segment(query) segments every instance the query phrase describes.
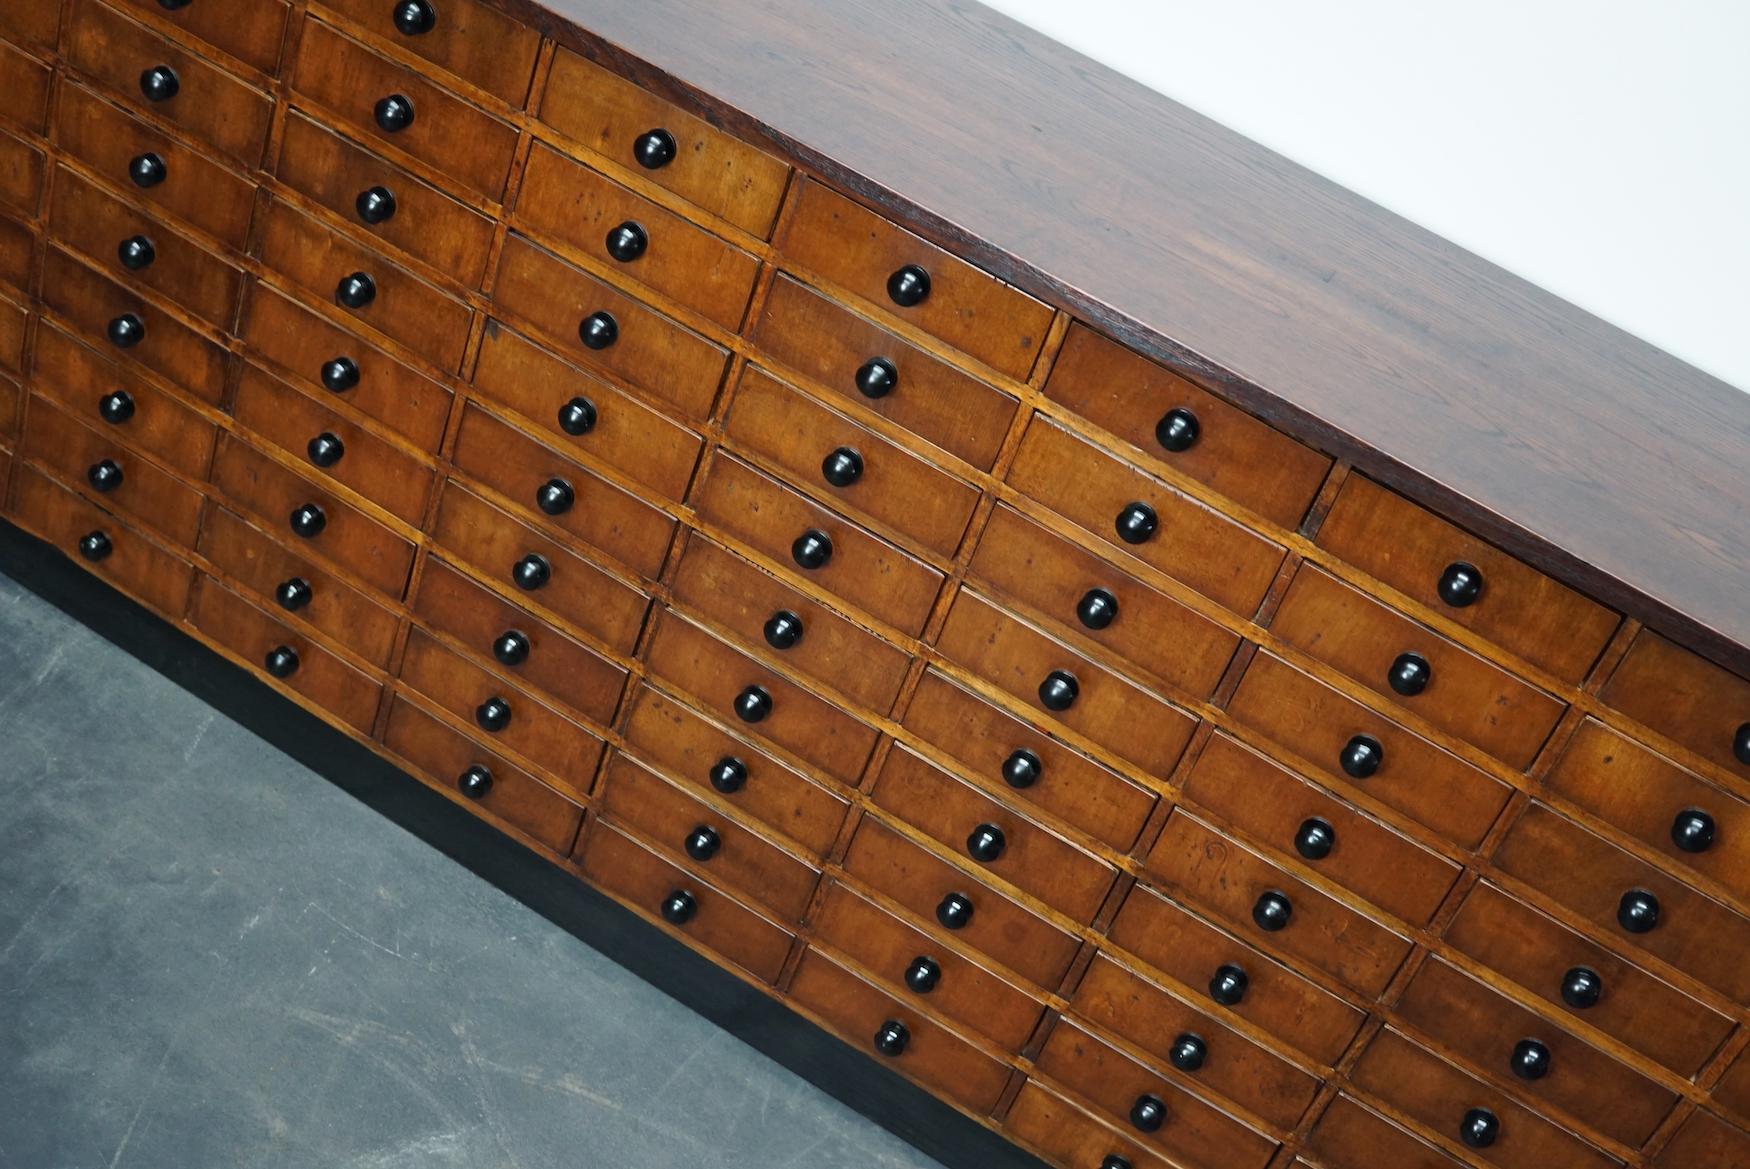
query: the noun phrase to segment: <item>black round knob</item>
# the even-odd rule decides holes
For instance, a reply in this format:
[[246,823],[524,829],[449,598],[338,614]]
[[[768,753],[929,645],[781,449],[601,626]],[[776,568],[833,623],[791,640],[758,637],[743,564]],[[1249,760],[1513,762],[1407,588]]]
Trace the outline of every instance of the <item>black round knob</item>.
[[797,565],[805,569],[814,570],[824,567],[830,560],[833,553],[833,542],[827,534],[816,529],[809,529],[796,538],[792,545],[792,558]]
[[893,392],[899,384],[899,372],[893,362],[883,357],[874,357],[862,364],[855,373],[856,389],[866,398],[879,399]]
[[187,7],[193,0],[158,0],[159,6],[167,10],[178,10]]
[[1515,1044],[1510,1060],[1510,1067],[1514,1075],[1524,1080],[1535,1081],[1547,1075],[1550,1069],[1552,1056],[1546,1045],[1534,1039],[1524,1039]]
[[274,678],[283,680],[294,675],[300,666],[299,654],[289,646],[281,645],[271,650],[265,655],[264,662],[267,672]]
[[1006,835],[999,826],[988,823],[979,823],[970,833],[966,842],[967,852],[973,859],[986,864],[994,862],[1000,858],[1006,846]]
[[1388,674],[1388,683],[1393,691],[1402,696],[1417,696],[1425,690],[1431,679],[1431,666],[1421,655],[1406,651],[1395,658]]
[[885,1021],[874,1035],[873,1043],[877,1051],[890,1058],[896,1058],[903,1054],[909,1042],[909,1031],[903,1023],[891,1019]]
[[320,378],[325,388],[335,393],[341,393],[356,387],[360,380],[360,371],[356,363],[349,357],[340,356],[330,360],[323,365],[320,372]]
[[1024,748],[1018,748],[1011,752],[1002,764],[1002,776],[1009,786],[1019,789],[1024,789],[1032,786],[1042,777],[1043,765],[1036,753]]
[[936,909],[936,919],[945,927],[952,930],[959,930],[970,924],[974,913],[974,905],[968,897],[959,893],[950,893],[941,900]]
[[1200,424],[1195,414],[1187,408],[1179,407],[1167,411],[1156,424],[1155,433],[1158,444],[1165,450],[1172,453],[1181,453],[1194,445],[1200,436]]
[[367,189],[359,194],[355,202],[355,208],[360,220],[369,225],[375,225],[389,220],[395,213],[397,204],[394,194],[385,186],[378,185]]
[[136,410],[135,401],[126,390],[116,390],[100,398],[98,405],[98,413],[105,422],[115,425],[123,424],[133,418]]
[[1195,1072],[1203,1067],[1207,1057],[1207,1044],[1202,1038],[1188,1031],[1177,1036],[1169,1052],[1169,1059],[1173,1066],[1179,1070],[1187,1072]]
[[1469,562],[1457,561],[1448,565],[1442,573],[1437,584],[1437,591],[1442,601],[1449,606],[1456,608],[1468,607],[1476,602],[1482,594],[1485,581],[1480,570]]
[[113,552],[113,543],[107,535],[100,531],[90,531],[78,541],[78,550],[81,557],[87,561],[95,563],[105,559]]
[[709,782],[714,789],[724,794],[735,794],[745,787],[748,777],[748,769],[744,762],[731,756],[725,756],[714,762],[708,774]]
[[526,635],[514,629],[503,633],[493,643],[492,649],[495,659],[505,665],[513,667],[519,666],[526,661],[532,649],[532,644]]
[[321,468],[328,468],[337,464],[344,457],[345,447],[341,439],[329,432],[324,432],[312,438],[307,445],[307,455],[314,465]]
[[684,842],[685,851],[694,860],[702,863],[711,860],[721,849],[721,839],[719,833],[709,826],[699,825],[690,832]]
[[645,254],[649,243],[648,234],[642,226],[632,221],[626,221],[609,230],[605,241],[606,249],[612,258],[621,262],[628,263],[636,260]]
[[562,431],[569,435],[580,436],[589,433],[596,425],[598,414],[596,406],[586,397],[578,396],[572,398],[560,407],[558,414],[558,423]]
[[1620,898],[1616,916],[1619,924],[1625,931],[1634,934],[1648,933],[1658,925],[1660,906],[1654,893],[1640,889],[1626,891]]
[[899,307],[913,307],[921,303],[928,297],[931,290],[931,278],[924,268],[915,264],[908,264],[892,273],[887,282],[888,296]]
[[489,792],[493,783],[493,777],[489,769],[482,765],[475,764],[470,766],[459,775],[457,781],[458,790],[466,797],[475,800],[483,799]]
[[1079,693],[1079,684],[1072,674],[1061,670],[1055,670],[1050,672],[1038,687],[1038,696],[1041,703],[1048,709],[1055,712],[1067,711],[1075,702]]
[[545,586],[551,578],[552,572],[550,563],[542,555],[530,553],[518,560],[513,567],[511,574],[513,582],[519,589],[530,592],[535,591]]
[[166,65],[157,65],[142,71],[139,80],[140,91],[147,101],[157,103],[173,99],[180,91],[180,81],[175,71]]
[[1714,819],[1707,811],[1691,808],[1680,812],[1675,818],[1671,830],[1671,837],[1676,847],[1685,852],[1694,854],[1707,851],[1714,843],[1716,828]]
[[618,338],[618,325],[615,317],[603,310],[592,313],[581,322],[578,330],[581,343],[588,349],[599,351],[612,346]]
[[772,615],[765,623],[763,632],[766,642],[775,649],[787,650],[795,646],[804,636],[804,626],[799,616],[787,610],[780,610]]
[[298,577],[292,577],[280,583],[275,590],[275,602],[286,611],[294,612],[308,606],[313,599],[313,587],[305,580]]
[[1377,739],[1367,735],[1357,734],[1349,739],[1339,755],[1340,768],[1352,778],[1365,779],[1377,773],[1384,760],[1383,747]]
[[839,447],[828,454],[822,461],[822,475],[831,486],[843,488],[851,486],[859,480],[863,472],[863,459],[859,453],[848,447]]
[[640,166],[650,170],[660,169],[671,163],[677,155],[677,143],[672,134],[665,129],[655,128],[638,137],[633,144],[634,157]]
[[397,133],[412,125],[415,119],[415,111],[411,100],[402,94],[390,94],[377,101],[373,109],[373,117],[378,127],[386,133]]
[[306,503],[292,512],[289,521],[292,531],[301,538],[312,539],[321,534],[326,526],[326,514],[318,504]]
[[1132,1125],[1139,1131],[1146,1133],[1154,1133],[1162,1128],[1167,1118],[1166,1104],[1160,1099],[1150,1094],[1145,1094],[1138,1097],[1132,1106],[1129,1115]]
[[411,36],[422,35],[431,31],[436,25],[436,13],[428,0],[401,0],[394,4],[392,18],[397,30],[404,35]]
[[1738,762],[1750,766],[1750,720],[1737,727],[1734,735],[1732,748],[1734,756]]
[[661,902],[660,913],[665,921],[676,926],[684,925],[691,921],[697,912],[697,901],[692,893],[682,890],[674,890]]
[[138,187],[143,189],[153,187],[164,181],[167,176],[167,168],[161,157],[152,151],[135,156],[129,163],[128,174],[131,181]]
[[1209,996],[1219,1004],[1231,1007],[1241,1002],[1249,984],[1249,978],[1241,967],[1231,964],[1224,964],[1218,968],[1208,984]]
[[1587,967],[1572,967],[1564,975],[1560,990],[1562,999],[1572,1008],[1584,1010],[1596,1005],[1602,997],[1604,986],[1600,975]]
[[1488,1147],[1494,1144],[1499,1134],[1499,1121],[1493,1112],[1480,1108],[1474,1108],[1467,1111],[1462,1119],[1459,1130],[1460,1137],[1464,1144],[1470,1147],[1479,1149]]
[[337,301],[346,308],[357,310],[363,309],[375,300],[376,288],[373,278],[366,273],[359,271],[343,277],[338,283],[335,296]]
[[155,247],[148,237],[136,234],[121,241],[117,248],[118,259],[122,266],[131,271],[138,271],[151,265],[155,259]]
[[121,466],[112,459],[105,458],[89,466],[86,473],[87,480],[91,487],[100,493],[107,493],[115,490],[121,486],[124,480],[124,474]]
[[751,724],[761,722],[771,714],[773,709],[773,701],[769,693],[764,687],[757,685],[749,685],[738,694],[734,702],[734,709],[737,716],[741,721]]
[[1114,526],[1117,534],[1126,544],[1139,545],[1149,540],[1158,529],[1158,518],[1153,508],[1147,504],[1139,501],[1133,501],[1125,506],[1116,517]]
[[1118,617],[1119,609],[1117,598],[1108,590],[1096,587],[1087,591],[1077,604],[1076,613],[1078,619],[1087,629],[1100,630],[1107,628]]
[[1109,1154],[1102,1159],[1099,1169],[1132,1169],[1132,1164],[1128,1159],[1116,1154]]
[[500,696],[491,696],[476,707],[474,714],[476,723],[485,731],[496,734],[504,730],[509,724],[512,718],[512,709],[509,703]]
[[134,347],[145,338],[145,325],[137,315],[132,313],[124,313],[108,322],[106,333],[109,341],[117,347],[125,349]]
[[1325,820],[1318,818],[1309,818],[1301,824],[1294,839],[1295,848],[1302,857],[1309,860],[1321,860],[1329,856],[1336,843],[1335,829]]
[[538,507],[542,512],[550,516],[562,515],[570,510],[575,502],[575,489],[566,481],[556,477],[550,479],[537,490],[535,500]]
[[926,956],[917,956],[908,966],[904,974],[904,980],[908,988],[918,994],[928,994],[938,985],[941,975],[940,965],[933,959]]
[[1259,896],[1252,909],[1252,917],[1256,925],[1267,932],[1278,932],[1288,925],[1292,915],[1292,905],[1287,896],[1278,891],[1269,891]]

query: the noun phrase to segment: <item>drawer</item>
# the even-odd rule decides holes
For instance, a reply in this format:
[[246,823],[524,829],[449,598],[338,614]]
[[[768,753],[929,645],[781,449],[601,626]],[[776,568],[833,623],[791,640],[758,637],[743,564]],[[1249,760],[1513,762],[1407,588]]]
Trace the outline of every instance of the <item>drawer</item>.
[[778,654],[783,665],[819,680],[877,714],[886,714],[891,708],[912,661],[909,655],[824,607],[698,533],[692,533],[672,585],[674,602],[722,627],[764,656]]
[[401,682],[457,721],[477,728],[476,740],[515,755],[545,772],[562,791],[580,800],[588,797],[605,747],[598,735],[519,687],[513,686],[444,646],[424,630],[416,626],[410,631],[399,673]]
[[[714,459],[693,501],[699,517],[776,562],[906,634],[917,637],[922,631],[943,582],[942,572],[845,520],[726,453]],[[808,558],[824,546],[824,561]]]
[[933,922],[932,933],[942,928],[1039,987],[1056,990],[1080,946],[1080,940],[974,876],[924,850],[875,817],[866,815],[860,822],[844,862],[846,872],[926,922]]
[[198,551],[231,581],[240,584],[260,599],[270,598],[297,617],[374,666],[387,668],[399,628],[399,617],[364,592],[340,580],[313,561],[298,555],[223,507],[215,506],[207,512],[200,534]]
[[0,368],[22,374],[30,314],[26,307],[0,295]]
[[1462,1164],[1398,1126],[1363,1107],[1347,1095],[1340,1095],[1331,1102],[1308,1138],[1306,1147],[1321,1163],[1336,1169],[1463,1169]]
[[441,560],[428,556],[412,609],[420,621],[458,642],[480,658],[498,661],[498,672],[542,691],[600,727],[610,724],[626,682],[627,670],[469,579]]
[[1714,1086],[1712,1094],[1715,1101],[1736,1113],[1739,1118],[1750,1122],[1750,1054],[1746,1054],[1750,1049],[1744,1049]]
[[542,527],[555,528],[588,544],[648,578],[658,577],[674,535],[675,521],[669,515],[471,404],[465,406],[452,455],[455,469],[539,515]]
[[[1320,1080],[1105,954],[1097,955],[1077,987],[1070,1007],[1077,1016],[1121,1037],[1150,1056],[1159,1068],[1179,1068],[1170,1078],[1200,1091],[1215,1093],[1279,1129],[1292,1130],[1320,1087]],[[1174,1055],[1194,1052],[1195,1063],[1181,1069]]]
[[1576,685],[1584,679],[1618,625],[1620,616],[1376,483],[1352,473],[1346,480],[1317,534],[1317,543],[1337,556],[1438,613],[1558,677]]
[[197,535],[203,503],[201,490],[165,472],[147,459],[134,455],[109,434],[93,430],[39,396],[29,407],[19,453],[47,465],[64,481],[81,483],[104,497],[105,504],[181,547],[192,548]]
[[515,217],[518,226],[557,241],[590,257],[602,268],[617,272],[685,305],[729,332],[740,330],[760,260],[548,146],[537,143],[531,149],[516,198]]
[[1203,504],[1107,454],[1046,418],[1033,418],[1008,474],[1008,484],[1110,545],[1112,550],[1125,552],[1246,618],[1257,611],[1285,557],[1284,549]]
[[562,48],[556,52],[540,109],[540,118],[554,129],[739,228],[763,238],[769,236],[789,175],[789,167],[778,159],[715,128],[577,54]]
[[[1533,804],[1512,828],[1495,853],[1494,862],[1499,871],[1521,880],[1618,940],[1639,947],[1741,1002],[1750,1005],[1750,920],[1674,880],[1541,805]],[[1634,893],[1654,897],[1656,918],[1637,931],[1624,924],[1627,902]]]
[[1351,1082],[1362,1091],[1371,1093],[1412,1119],[1451,1139],[1456,1139],[1471,1110],[1486,1110],[1497,1122],[1498,1134],[1486,1155],[1490,1163],[1506,1169],[1545,1169],[1557,1165],[1574,1169],[1606,1169],[1619,1163],[1534,1113],[1510,1097],[1431,1054],[1391,1030],[1380,1031],[1351,1071]]
[[[55,120],[57,145],[65,152],[78,158],[106,180],[126,189],[130,197],[179,219],[239,250],[245,245],[252,220],[256,187],[251,181],[177,141],[69,78],[63,81]],[[149,182],[145,187],[132,177],[137,172]]]
[[695,876],[682,870],[600,821],[594,822],[583,840],[580,867],[585,878],[610,894],[637,907],[645,916],[663,921],[667,927],[768,984],[774,982],[789,954],[792,935]]
[[[163,120],[177,126],[248,168],[259,165],[267,139],[273,99],[214,65],[95,0],[70,0],[69,33],[64,53],[68,64]],[[174,91],[155,99],[146,95],[146,73],[164,68],[174,75]]]
[[1379,803],[1404,814],[1463,847],[1474,848],[1482,841],[1512,793],[1504,783],[1375,713],[1266,652],[1258,652],[1248,667],[1227,710],[1238,722],[1300,757],[1343,791],[1359,791]]
[[504,102],[520,109],[527,99],[540,39],[539,31],[478,0],[446,0],[427,22],[397,20],[398,9],[373,0],[320,0],[323,6],[340,14],[406,52],[417,55]]
[[672,610],[664,611],[645,656],[652,676],[695,696],[710,713],[726,722],[739,721],[747,733],[773,743],[848,785],[855,785],[878,738],[876,730],[818,696],[813,690],[786,680],[747,655],[727,645]]
[[[647,488],[677,502],[685,497],[704,443],[700,435],[646,405],[641,399],[552,355],[493,319],[484,331],[472,380],[473,391],[527,419],[544,440],[592,457]],[[710,412],[710,396],[704,397],[702,417]]]
[[[803,956],[789,988],[789,999],[861,1051],[980,1116],[994,1109],[1009,1081],[1009,1067],[909,1005],[895,999],[811,947]],[[879,1046],[878,1035],[899,1040],[891,1047]]]
[[1175,1169],[1176,1163],[1158,1157],[1136,1145],[1129,1136],[1119,1136],[1116,1130],[1056,1094],[1036,1080],[1027,1080],[1004,1118],[1003,1131],[1011,1138],[1043,1154],[1050,1161],[1068,1167],[1129,1165],[1130,1169]]
[[[875,306],[940,339],[1003,374],[1020,381],[1028,379],[1054,315],[1050,307],[811,179],[800,182],[779,245],[784,258],[823,276]],[[897,287],[904,273],[915,281],[904,288]]]
[[494,282],[493,297],[499,307],[526,320],[569,359],[624,380],[679,405],[692,417],[707,417],[726,368],[728,350],[513,233],[506,238]]
[[1381,993],[1410,951],[1410,941],[1295,878],[1261,856],[1222,837],[1219,833],[1178,809],[1146,859],[1148,869],[1195,903],[1205,905],[1250,936],[1373,997]]
[[288,627],[228,589],[211,577],[203,577],[189,616],[193,624],[206,637],[240,659],[271,684],[294,693],[360,735],[370,734],[381,698],[381,682],[348,663],[312,639]]
[[[403,364],[265,284],[255,282],[248,291],[237,335],[263,357],[308,386],[322,388],[402,434],[418,449],[436,452],[443,436],[453,393],[445,386]],[[329,391],[328,382],[341,388]]]
[[[296,111],[286,114],[278,168],[279,177],[289,186],[353,225],[358,225],[389,246],[402,251],[468,287],[477,288],[484,278],[495,227],[490,219],[401,168],[345,140]],[[392,195],[392,201],[372,204],[375,223],[367,222],[361,214],[365,195],[380,187]]]
[[0,117],[28,131],[39,134],[46,131],[52,67],[0,39]]
[[[782,273],[773,282],[750,337],[767,358],[806,377],[835,400],[852,402],[915,434],[950,455],[983,470],[990,470],[1010,428],[1019,403],[1012,397],[930,355],[886,329],[851,312]],[[865,384],[878,393],[873,398],[863,391]]]
[[[345,130],[364,141],[389,146],[435,169],[448,181],[494,202],[502,199],[517,141],[517,129],[311,17],[306,15],[291,84],[298,97],[324,110]],[[406,121],[387,120],[390,113],[405,111]],[[402,100],[387,109],[383,103],[392,97]]]
[[1125,853],[1134,844],[1157,799],[1154,791],[1074,751],[932,669],[925,672],[903,715],[905,729],[964,765],[970,773],[1005,800],[1027,803]]
[[[447,375],[457,374],[470,335],[472,310],[463,302],[283,201],[268,202],[255,252],[277,277],[290,281],[317,301],[332,301],[360,324],[409,349]],[[369,299],[355,309],[338,296],[342,283],[362,273]]]
[[[1596,1028],[1687,1078],[1694,1076],[1729,1034],[1734,1025],[1729,1019],[1485,882],[1474,888],[1447,929],[1446,940],[1453,949],[1493,969],[1581,1023]],[[1576,970],[1591,972],[1602,991],[1589,1006],[1568,1003],[1563,991]]]
[[126,7],[150,13],[263,74],[277,74],[289,9],[286,0],[235,0],[223,5],[185,3],[176,7],[166,5],[160,0],[121,0]]
[[1018,1052],[1038,1027],[1044,1008],[1032,994],[898,919],[846,884],[831,882],[810,920],[814,940],[850,957],[901,999],[922,1002],[938,1015],[987,1038],[1000,1047]]
[[1116,868],[1041,825],[1022,816],[897,744],[886,756],[871,794],[874,803],[895,817],[902,819],[952,851],[964,854],[993,875],[1078,921],[1090,922],[1107,897],[1116,876]]
[[[1089,639],[1145,676],[1201,700],[1213,693],[1240,642],[1235,634],[1001,504],[991,514],[970,565],[971,574],[1084,639]],[[1090,598],[1107,607],[1082,610]]]
[[[191,566],[139,535],[112,514],[73,494],[17,459],[12,476],[12,504],[8,517],[48,542],[89,571],[140,600],[164,616],[177,621],[185,611],[194,574]],[[0,458],[0,472],[4,471],[5,458]],[[87,543],[92,534],[101,538]]]
[[631,754],[662,769],[668,778],[715,792],[737,810],[796,841],[810,856],[823,857],[838,837],[848,806],[848,799],[737,738],[669,696],[640,683],[634,694],[623,731]]
[[434,480],[434,469],[409,453],[252,365],[245,365],[231,409],[238,423],[295,458],[310,463],[310,473],[350,489],[404,522],[418,527],[424,518]]
[[1459,876],[1460,867],[1311,784],[1224,733],[1217,733],[1208,743],[1183,784],[1183,796],[1281,855],[1287,855],[1414,927],[1427,924]]
[[[1107,748],[1149,776],[1168,777],[1182,753],[1196,724],[1191,716],[1004,613],[991,602],[968,590],[960,591],[938,639],[937,649],[943,656],[987,680],[1027,706],[1029,717],[1051,719]],[[1047,707],[1044,696],[1052,682],[1062,682],[1065,676],[1072,682],[1068,707]]]
[[0,285],[9,286],[22,295],[30,287],[39,237],[32,227],[0,214]]
[[602,815],[647,840],[658,842],[687,868],[702,871],[717,883],[768,909],[779,921],[800,922],[819,882],[820,872],[714,808],[690,796],[626,756],[617,754],[609,763],[598,802]]
[[56,44],[60,20],[60,3],[9,5],[0,8],[0,36],[16,43],[46,52],[52,52]]
[[[10,439],[17,436],[20,427],[24,390],[10,378],[0,377],[0,438]],[[0,481],[1,488],[4,481]]]
[[[454,480],[445,480],[436,519],[430,530],[447,555],[472,567],[477,575],[501,583],[508,582],[523,591],[528,602],[542,606],[618,653],[632,654],[649,608],[648,598],[631,586],[477,496]],[[518,570],[531,555],[544,562],[546,574],[527,577]]]
[[[1415,1029],[1457,1057],[1511,1084],[1524,1099],[1556,1108],[1616,1142],[1639,1148],[1678,1101],[1677,1095],[1546,1021],[1438,958],[1431,958],[1417,973],[1395,1007],[1400,1025]],[[1539,1079],[1505,1078],[1511,1068],[1516,1074],[1521,1043],[1538,1045],[1529,1058],[1542,1057],[1546,1070]]]
[[[454,731],[398,695],[393,703],[383,741],[386,748],[403,758],[432,785],[489,819],[509,826],[553,852],[567,854],[577,836],[583,809],[526,772]],[[487,772],[487,784],[481,785],[475,772],[465,793],[461,787],[461,777],[478,769]]]
[[27,218],[35,218],[41,202],[46,168],[45,154],[40,145],[0,129],[0,206]]
[[1651,1163],[1654,1169],[1713,1169],[1750,1163],[1750,1134],[1721,1120],[1709,1113],[1697,1111],[1687,1120],[1665,1148]]
[[[406,538],[229,434],[220,437],[212,473],[215,496],[231,507],[245,510],[276,536],[290,537],[292,546],[328,560],[395,600],[404,595],[413,558],[414,545]],[[294,513],[300,514],[299,526],[310,535],[304,535],[291,523]]]
[[1750,681],[1736,676],[1650,632],[1642,630],[1602,691],[1602,698],[1612,706],[1733,775],[1750,778]]

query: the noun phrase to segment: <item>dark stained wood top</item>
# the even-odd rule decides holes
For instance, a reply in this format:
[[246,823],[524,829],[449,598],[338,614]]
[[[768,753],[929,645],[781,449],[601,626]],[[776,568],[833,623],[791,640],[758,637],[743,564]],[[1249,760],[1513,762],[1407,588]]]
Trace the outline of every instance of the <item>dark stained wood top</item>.
[[978,3],[953,0],[544,0],[558,19],[525,0],[498,2],[742,134],[764,141],[1006,279],[1219,386],[1242,404],[1440,510],[1567,580],[1744,672],[1750,661],[1750,396]]

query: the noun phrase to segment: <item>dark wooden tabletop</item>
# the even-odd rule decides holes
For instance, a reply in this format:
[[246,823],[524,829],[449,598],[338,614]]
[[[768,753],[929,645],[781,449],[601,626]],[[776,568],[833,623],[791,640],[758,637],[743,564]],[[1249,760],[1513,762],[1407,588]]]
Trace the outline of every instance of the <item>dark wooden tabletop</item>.
[[[1216,383],[1248,407],[1473,527],[1547,569],[1742,671],[1750,660],[1750,397],[1223,127],[974,2],[944,0],[543,0],[562,20],[540,17],[532,0],[499,1],[588,52],[616,58],[649,83],[741,132],[767,140],[1019,286],[1063,304],[1133,344]],[[579,37],[566,20],[601,38]]]

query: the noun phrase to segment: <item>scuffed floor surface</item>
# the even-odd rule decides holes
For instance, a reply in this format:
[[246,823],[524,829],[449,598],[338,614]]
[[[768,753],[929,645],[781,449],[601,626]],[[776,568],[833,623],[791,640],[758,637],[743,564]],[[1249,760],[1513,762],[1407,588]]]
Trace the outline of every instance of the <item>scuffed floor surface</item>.
[[930,1169],[932,1162],[522,907],[0,575],[0,1166],[19,1169],[436,1169],[660,1169],[711,1166]]

